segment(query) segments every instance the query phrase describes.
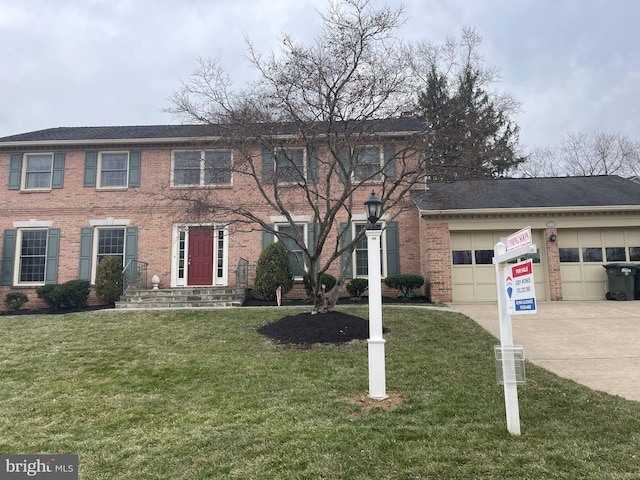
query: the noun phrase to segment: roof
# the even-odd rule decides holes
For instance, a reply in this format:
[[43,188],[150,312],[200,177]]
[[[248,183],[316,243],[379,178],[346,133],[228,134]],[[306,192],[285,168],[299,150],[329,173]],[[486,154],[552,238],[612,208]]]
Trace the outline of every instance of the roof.
[[482,210],[489,209],[524,208],[589,207],[602,207],[640,205],[640,184],[618,176],[605,176],[537,178],[520,178],[427,183],[427,191],[414,191],[413,196],[418,208],[422,211]]
[[[22,143],[53,143],[130,140],[192,139],[223,136],[233,125],[203,124],[197,125],[165,125],[60,127],[19,134],[0,138],[0,147]],[[374,133],[419,132],[425,130],[424,124],[412,117],[365,121],[364,126],[367,131]],[[303,124],[291,122],[286,123],[256,124],[252,135],[292,135],[298,132]],[[313,125],[316,134],[327,131],[327,123],[318,122]]]

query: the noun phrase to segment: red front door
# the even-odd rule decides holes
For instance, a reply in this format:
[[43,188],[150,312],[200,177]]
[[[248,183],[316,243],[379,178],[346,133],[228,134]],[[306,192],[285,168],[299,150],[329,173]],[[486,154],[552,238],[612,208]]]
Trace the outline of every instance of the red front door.
[[187,277],[188,285],[213,285],[214,251],[214,232],[212,228],[189,228],[189,234],[188,257],[188,272]]

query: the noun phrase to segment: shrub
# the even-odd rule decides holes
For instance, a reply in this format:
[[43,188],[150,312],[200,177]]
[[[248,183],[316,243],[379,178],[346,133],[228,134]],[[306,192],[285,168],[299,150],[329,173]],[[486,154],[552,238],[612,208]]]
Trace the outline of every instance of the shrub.
[[282,289],[282,294],[289,292],[293,286],[293,271],[291,261],[284,245],[280,242],[276,242],[267,246],[260,255],[256,269],[255,289],[256,293],[265,299],[271,301],[276,299],[276,289],[280,286]]
[[360,298],[364,292],[368,289],[368,280],[363,278],[354,278],[346,285],[346,289],[352,298]]
[[404,298],[408,297],[411,293],[413,289],[420,288],[424,283],[424,279],[422,276],[413,274],[398,274],[394,275],[391,275],[385,278],[384,282],[387,287],[399,290],[401,291]]
[[90,291],[90,281],[77,279],[69,281],[61,285],[64,293],[64,302],[65,306],[73,308],[80,308],[86,306]]
[[96,274],[95,289],[98,300],[103,304],[113,304],[122,296],[123,290],[123,268],[121,258],[117,256],[107,256],[101,260],[97,267]]
[[[335,286],[337,282],[336,278],[330,274],[324,273],[320,279],[321,285],[324,285],[327,292]],[[309,274],[304,274],[303,279],[304,287],[308,297],[311,297],[313,293],[313,288],[309,278]]]
[[59,308],[64,305],[64,293],[62,288],[57,284],[47,284],[36,289],[36,293],[38,297],[45,301],[50,307],[57,310]]
[[45,301],[51,308],[56,309],[63,307],[74,308],[78,308],[86,306],[90,287],[89,282],[85,280],[72,280],[62,284],[51,284],[45,285],[36,289],[37,296]]
[[18,311],[28,300],[27,295],[21,292],[11,292],[6,294],[5,301],[4,303],[7,311],[11,312]]

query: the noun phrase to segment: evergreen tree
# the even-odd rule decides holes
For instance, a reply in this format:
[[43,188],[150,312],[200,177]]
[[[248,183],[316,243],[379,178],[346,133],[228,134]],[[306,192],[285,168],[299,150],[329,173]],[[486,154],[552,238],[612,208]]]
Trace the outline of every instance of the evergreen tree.
[[418,106],[418,116],[427,126],[431,133],[426,143],[427,171],[428,178],[432,180],[451,180],[489,178],[504,176],[525,159],[517,154],[519,128],[510,120],[506,106],[502,107],[481,87],[480,70],[467,63],[452,83],[446,73],[442,73],[433,65],[428,75],[426,89],[420,96]]

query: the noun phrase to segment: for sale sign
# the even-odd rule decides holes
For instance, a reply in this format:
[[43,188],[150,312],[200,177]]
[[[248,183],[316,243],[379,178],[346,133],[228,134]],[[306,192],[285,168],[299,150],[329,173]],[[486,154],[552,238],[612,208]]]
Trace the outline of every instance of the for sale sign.
[[533,260],[529,259],[523,262],[508,266],[505,286],[508,300],[509,312],[511,315],[518,314],[533,314],[537,313],[533,272]]

